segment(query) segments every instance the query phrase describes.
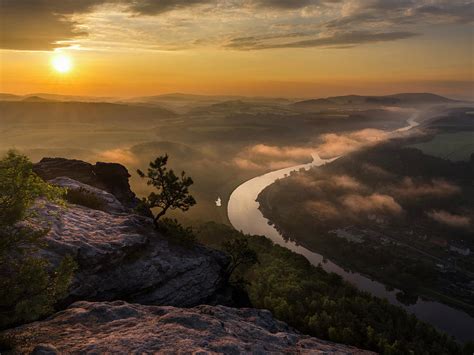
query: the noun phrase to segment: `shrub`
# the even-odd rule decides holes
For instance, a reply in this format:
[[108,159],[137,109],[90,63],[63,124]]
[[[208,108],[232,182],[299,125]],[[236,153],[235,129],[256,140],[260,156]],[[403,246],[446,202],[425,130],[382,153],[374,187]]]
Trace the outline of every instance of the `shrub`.
[[29,208],[36,198],[43,197],[52,200],[60,200],[65,190],[46,183],[32,172],[32,163],[25,157],[10,150],[0,161],[0,329],[21,322],[34,320],[52,311],[54,304],[65,295],[72,278],[76,265],[72,257],[66,257],[57,268],[52,268],[48,261],[38,257],[36,253],[41,243],[41,239],[47,231],[38,231],[18,223],[28,216]]
[[78,189],[68,189],[65,198],[68,202],[86,207],[97,210],[105,211],[106,207],[105,201],[93,193],[82,187]]
[[194,244],[196,240],[196,236],[195,236],[191,227],[183,227],[176,219],[164,218],[158,222],[157,229],[164,234],[171,240],[181,245],[186,246],[190,246]]
[[[248,239],[244,237],[240,237],[238,238],[224,241],[222,245],[224,251],[229,255],[231,260],[226,270],[227,280],[230,280],[235,271],[239,268],[243,270],[247,269],[253,265],[259,262],[258,257],[255,251],[249,246]],[[236,276],[234,282],[240,284],[244,283],[242,277]]]

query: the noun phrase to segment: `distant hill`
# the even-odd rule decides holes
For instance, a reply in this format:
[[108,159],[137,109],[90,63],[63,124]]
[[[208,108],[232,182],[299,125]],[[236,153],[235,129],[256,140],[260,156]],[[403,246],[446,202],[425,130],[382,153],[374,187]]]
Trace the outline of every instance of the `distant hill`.
[[23,96],[11,94],[5,93],[0,93],[0,101],[18,101],[22,99],[23,97]]
[[384,97],[391,99],[399,100],[404,103],[424,104],[429,103],[453,103],[459,101],[451,99],[438,95],[430,93],[402,93],[400,94],[390,95]]
[[203,95],[179,93],[175,93],[137,97],[122,99],[111,97],[77,96],[73,95],[63,95],[44,93],[37,93],[25,95],[17,95],[5,93],[0,93],[0,101],[49,102],[113,103],[160,109],[170,111],[181,114],[186,113],[224,113],[227,109],[228,113],[253,113],[266,112],[311,111],[315,110],[349,108],[353,107],[358,109],[365,108],[369,109],[381,106],[391,106],[408,107],[438,104],[446,104],[460,102],[442,96],[430,93],[402,93],[382,96],[352,95],[338,96],[298,101],[294,99],[263,97],[251,97],[227,95]]
[[378,106],[382,105],[393,106],[414,106],[432,104],[439,104],[454,103],[458,101],[434,94],[428,93],[402,93],[398,94],[381,96],[370,96],[352,95],[340,96],[316,99],[306,100],[297,102],[292,105],[293,107],[303,109],[309,109],[328,108],[340,106]]
[[39,96],[29,96],[20,100],[20,101],[25,102],[53,102],[57,100],[52,100],[43,98]]
[[64,95],[44,93],[35,93],[24,95],[18,95],[6,93],[0,93],[0,101],[28,101],[32,102],[49,101],[53,101],[72,102],[70,101],[79,102],[113,102],[117,101],[117,98],[109,97],[79,96],[73,95]]
[[228,95],[230,96],[220,95],[201,95],[195,94],[173,93],[164,94],[149,96],[137,97],[128,100],[131,101],[140,101],[144,102],[157,101],[167,100],[174,101],[191,101],[189,100],[196,101],[221,101],[232,100],[242,98],[242,96],[236,96]]
[[103,97],[89,96],[67,95],[54,94],[44,93],[34,93],[25,96],[30,97],[37,97],[48,100],[60,101],[64,101],[69,102],[69,101],[80,102],[113,102],[117,100],[117,98],[111,97]]
[[207,106],[201,106],[191,111],[190,113],[195,114],[247,114],[270,113],[279,114],[292,112],[291,108],[289,107],[287,103],[283,104],[279,102],[256,102],[244,100],[231,100],[217,103]]
[[229,102],[236,102],[240,101],[250,103],[287,105],[293,101],[283,98],[252,97],[225,95],[201,95],[177,93],[172,93],[170,94],[166,94],[151,96],[138,97],[122,100],[122,102],[130,103],[140,105],[145,105],[149,106],[158,105],[162,106],[177,112],[183,113],[192,111],[217,104]]
[[51,101],[40,98],[30,97],[22,101],[0,101],[0,115],[2,118],[2,124],[41,124],[45,126],[59,124],[90,124],[99,127],[128,127],[132,124],[142,128],[155,126],[160,120],[176,116],[174,112],[158,107],[144,107],[129,105],[106,103],[69,102]]
[[166,108],[179,113],[185,113],[199,106],[211,105],[223,101],[234,99],[234,97],[222,96],[215,96],[199,95],[189,94],[173,93],[171,94],[167,94],[150,96],[136,97],[122,100],[121,102],[136,105],[152,107],[159,106]]
[[196,94],[174,93],[170,93],[168,94],[164,94],[149,96],[137,97],[125,100],[126,101],[139,101],[143,102],[168,100],[171,101],[202,101],[206,102],[213,101],[217,102],[230,101],[240,100],[256,102],[273,102],[277,101],[282,102],[288,102],[291,100],[284,98],[262,97],[245,96],[233,95],[200,95]]

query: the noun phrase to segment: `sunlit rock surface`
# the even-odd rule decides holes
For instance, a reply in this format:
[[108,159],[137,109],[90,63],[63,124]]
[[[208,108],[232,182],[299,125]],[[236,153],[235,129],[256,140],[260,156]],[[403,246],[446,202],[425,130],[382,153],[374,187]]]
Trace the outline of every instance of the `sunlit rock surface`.
[[230,354],[251,353],[293,353],[356,354],[367,354],[371,353],[356,348],[332,343],[298,333],[290,328],[284,323],[274,319],[269,311],[252,309],[237,309],[220,306],[210,306],[204,305],[187,309],[164,306],[145,306],[118,301],[97,303],[77,302],[64,311],[58,313],[46,320],[28,324],[6,332],[6,336],[11,339],[14,350],[21,353],[53,354],[76,353],[220,353]]

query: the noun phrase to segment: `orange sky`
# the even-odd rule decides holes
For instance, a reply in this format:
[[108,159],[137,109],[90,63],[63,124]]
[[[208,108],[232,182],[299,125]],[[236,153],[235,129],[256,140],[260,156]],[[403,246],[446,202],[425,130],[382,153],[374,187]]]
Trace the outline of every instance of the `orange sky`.
[[[24,5],[14,0],[4,0],[2,4],[0,67],[0,91],[21,94],[40,92],[102,96],[136,96],[175,92],[271,96],[310,97],[353,93],[380,94],[407,91],[428,91],[460,98],[473,98],[473,31],[462,1],[401,1],[357,0],[347,1],[275,0],[219,1],[195,0],[190,2],[170,0],[159,6],[150,0],[137,0],[134,7],[119,0],[87,0],[79,6],[76,1],[36,0],[36,5]],[[60,52],[71,58],[74,67],[69,73],[58,73],[51,65],[51,59]],[[41,27],[41,19],[48,21],[46,28]],[[30,21],[31,13],[36,13],[38,18]]]

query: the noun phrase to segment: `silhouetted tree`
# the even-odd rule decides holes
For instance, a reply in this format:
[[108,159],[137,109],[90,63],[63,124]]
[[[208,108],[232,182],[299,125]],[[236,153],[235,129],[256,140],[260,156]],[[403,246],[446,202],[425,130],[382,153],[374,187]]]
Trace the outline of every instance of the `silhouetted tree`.
[[136,171],[140,177],[148,179],[147,184],[156,188],[158,192],[151,192],[148,197],[141,199],[145,206],[151,209],[156,208],[162,209],[154,217],[155,226],[158,227],[158,220],[170,209],[179,209],[183,211],[187,211],[192,206],[196,204],[194,197],[189,192],[189,188],[193,183],[192,178],[186,176],[184,170],[178,178],[172,169],[167,170],[168,155],[157,157],[154,161],[150,163],[146,174],[139,169]]
[[245,238],[238,238],[223,242],[223,250],[229,254],[231,258],[231,261],[228,266],[226,272],[227,279],[230,279],[235,270],[240,266],[245,266],[249,267],[257,263],[258,261],[257,253],[249,247],[248,240]]

